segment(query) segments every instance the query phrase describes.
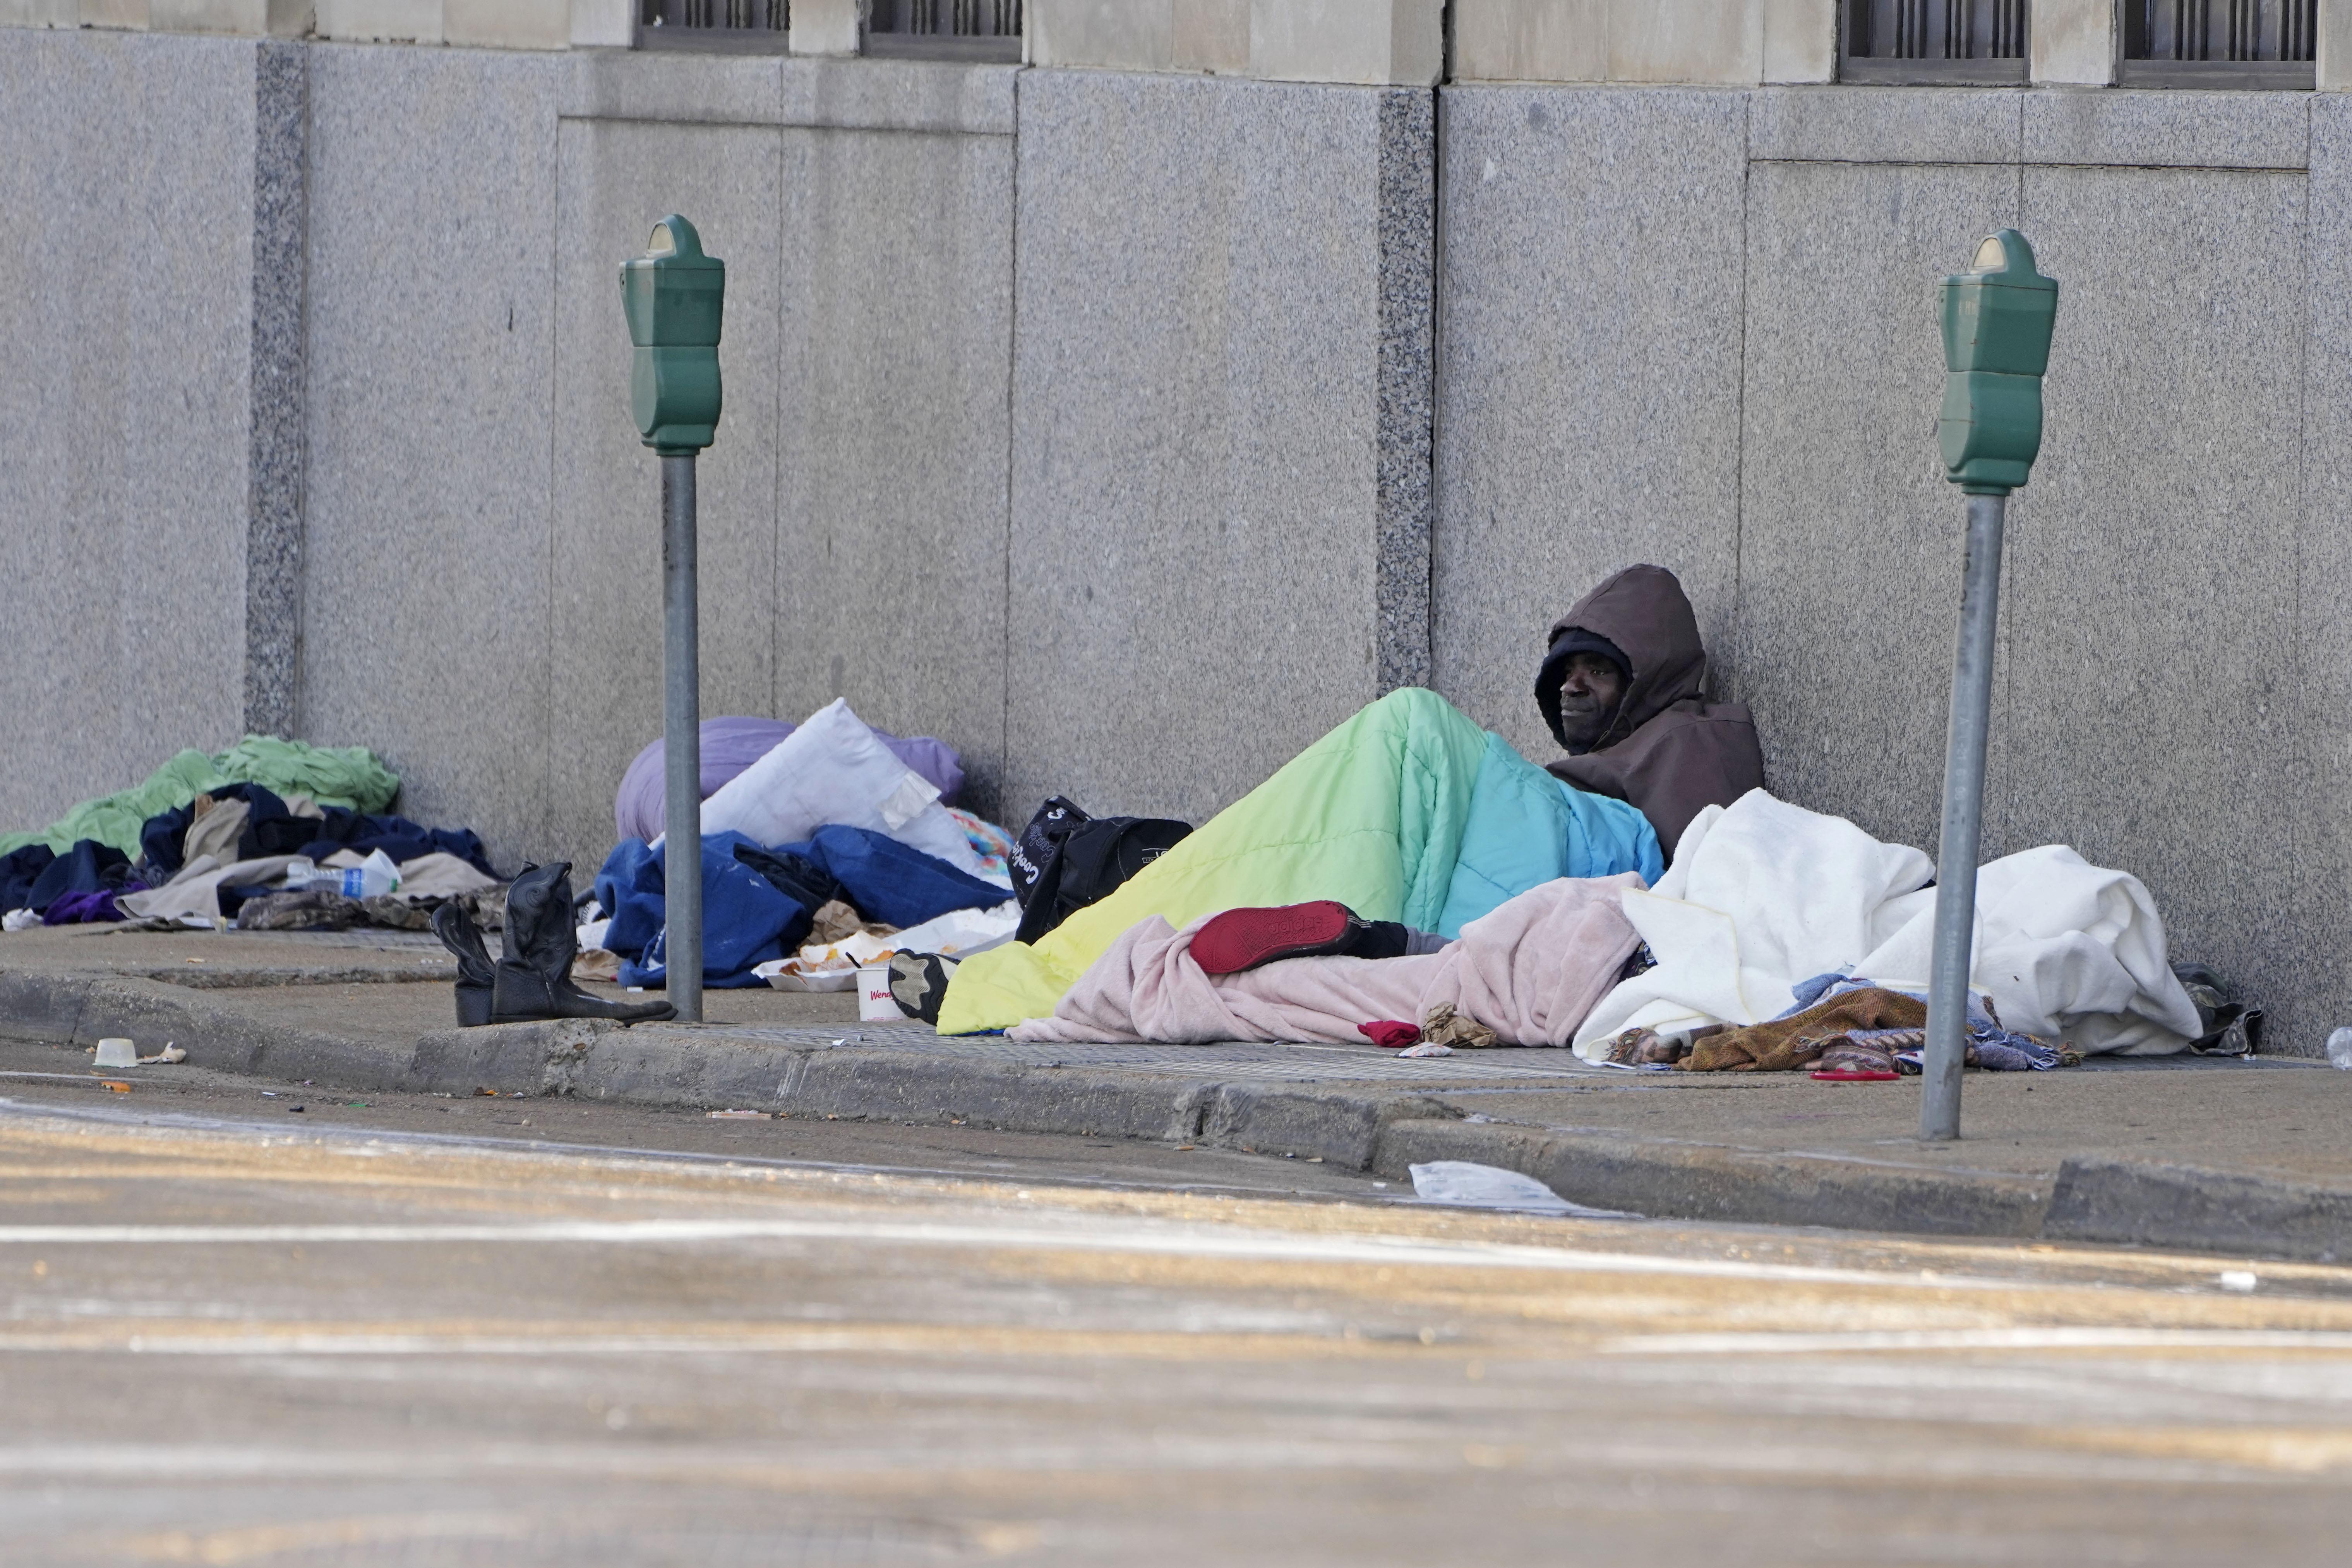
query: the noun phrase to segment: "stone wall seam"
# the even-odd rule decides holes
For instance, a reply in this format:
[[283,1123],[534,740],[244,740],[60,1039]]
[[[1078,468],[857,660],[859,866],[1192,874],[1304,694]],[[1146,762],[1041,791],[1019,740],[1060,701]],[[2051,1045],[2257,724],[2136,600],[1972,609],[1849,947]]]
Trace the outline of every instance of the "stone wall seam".
[[308,228],[309,50],[300,43],[264,41],[255,47],[254,153],[244,726],[250,732],[291,736],[298,726],[306,433],[304,405]]
[[[2304,121],[2306,167],[2304,173],[2302,321],[2296,340],[2298,361],[2295,384],[2297,409],[2295,481],[2289,580],[2299,586],[2305,583],[2312,499],[2312,362],[2314,340],[2320,328],[2316,305],[2320,286],[2315,258],[2315,201],[2310,172],[2313,117],[2306,104]],[[2312,725],[2294,722],[2288,773],[2303,807],[2285,814],[2286,864],[2294,868],[2295,908],[2310,910],[2316,901],[2304,895],[2314,868],[2305,847],[2315,837],[2308,815],[2317,772]],[[2290,617],[2288,634],[2293,653],[2288,666],[2294,673],[2289,710],[2306,714],[2315,707],[2316,681],[2312,673],[2308,620],[2298,591],[2296,612]],[[2287,1011],[2286,1029],[2273,1028],[2271,1047],[2282,1054],[2323,1054],[2328,1036],[2310,1026],[2301,1006]],[[2295,1039],[2288,1031],[2301,1026],[2303,1037]],[[2333,1019],[2323,1026],[2332,1034]]]
[[[543,593],[542,646],[559,647],[559,566],[562,546],[556,477],[561,460],[560,421],[551,415],[561,397],[562,372],[562,250],[564,235],[563,117],[559,107],[550,142],[549,218],[547,289],[547,365],[549,406],[544,551],[541,564]],[[537,702],[541,725],[541,782],[535,833],[540,843],[552,844],[558,837],[555,746],[556,720],[555,679],[551,668]]]
[[1429,683],[1432,675],[1431,605],[1433,387],[1436,94],[1433,89],[1386,89],[1380,91],[1378,147],[1379,321],[1375,542],[1376,678],[1378,693]]
[[1791,156],[1751,153],[1748,161],[1751,164],[1768,164],[1799,166],[1845,166],[1873,168],[1949,168],[1970,167],[2012,168],[2020,162],[2014,156],[1989,157],[1915,158]]
[[1014,488],[1018,457],[1016,389],[1019,384],[1021,241],[1021,162],[1018,141],[1024,75],[1016,73],[1012,81],[1013,146],[1009,163],[1008,280],[1005,396],[1005,469],[1003,529],[1004,545],[1000,599],[1004,630],[1000,648],[1001,672],[1000,742],[996,787],[999,793],[998,814],[1018,817],[1014,804],[1005,795],[1013,763],[1011,737],[1013,631]]
[[2013,158],[1895,159],[1750,156],[1749,163],[1786,166],[1842,166],[1860,168],[1993,168],[2023,171],[2144,172],[2161,173],[2215,174],[2232,175],[2279,174],[2305,177],[2309,170],[2299,165],[2255,165],[2227,163],[2097,162],[2024,162]]
[[769,131],[819,131],[950,139],[984,138],[1012,141],[1014,132],[935,126],[892,125],[843,119],[761,118],[734,115],[702,118],[682,115],[646,115],[586,110],[558,113],[558,123],[578,122],[605,125],[639,125],[652,127],[691,125],[700,129]]
[[1728,643],[1733,662],[1728,679],[1721,658],[1709,659],[1706,679],[1708,693],[1717,700],[1731,700],[1744,655],[1746,619],[1742,593],[1747,485],[1746,394],[1748,378],[1748,280],[1749,250],[1750,181],[1757,159],[1753,156],[1755,94],[1751,92],[1743,97],[1741,139],[1744,158],[1740,173],[1739,296],[1737,310],[1738,327],[1733,426],[1737,444],[1732,499],[1733,515]]

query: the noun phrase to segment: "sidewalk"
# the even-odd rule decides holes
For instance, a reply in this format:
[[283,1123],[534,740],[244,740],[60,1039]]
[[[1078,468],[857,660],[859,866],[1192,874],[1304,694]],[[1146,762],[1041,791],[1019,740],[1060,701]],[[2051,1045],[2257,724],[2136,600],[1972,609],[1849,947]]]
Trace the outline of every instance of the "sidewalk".
[[146,1054],[175,1042],[200,1066],[362,1089],[572,1095],[585,1099],[1133,1138],[1308,1159],[1402,1179],[1410,1163],[1468,1159],[1534,1173],[1573,1202],[1663,1217],[1980,1237],[2133,1243],[2327,1261],[2352,1257],[2352,1075],[2304,1060],[2116,1063],[2041,1074],[1969,1074],[1959,1144],[1916,1142],[1918,1084],[1819,1084],[1801,1075],[1634,1074],[1584,1065],[1565,1052],[1507,1049],[1407,1061],[1369,1046],[1020,1046],[998,1037],[944,1038],[915,1023],[858,1024],[851,996],[711,991],[704,1026],[523,1025],[459,1031],[453,1026],[447,955],[425,933],[154,935],[73,928],[0,937],[0,1037],[61,1047],[55,1070],[88,1070],[80,1051],[102,1035],[130,1035]]

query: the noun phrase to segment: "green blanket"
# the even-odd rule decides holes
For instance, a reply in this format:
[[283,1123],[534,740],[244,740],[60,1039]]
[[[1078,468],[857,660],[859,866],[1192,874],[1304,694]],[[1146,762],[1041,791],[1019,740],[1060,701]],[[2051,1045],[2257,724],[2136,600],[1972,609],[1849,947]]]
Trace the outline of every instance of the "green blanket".
[[256,783],[282,796],[300,793],[322,806],[341,806],[373,815],[388,809],[401,783],[364,748],[324,748],[272,737],[250,735],[227,751],[213,757],[191,749],[179,752],[137,787],[79,805],[46,829],[0,837],[0,855],[37,843],[61,853],[81,839],[98,840],[135,858],[141,854],[140,832],[147,819],[187,804],[201,794],[235,783]]
[[1367,919],[1394,921],[1450,936],[1509,897],[1561,876],[1597,877],[1634,870],[1654,882],[1662,868],[1654,833],[1631,805],[1573,789],[1530,763],[1433,692],[1409,688],[1368,705],[1103,900],[1077,912],[1034,945],[1012,943],[964,961],[952,979],[939,1021],[941,1033],[978,1033],[1050,1015],[1061,996],[1123,931],[1156,913],[1176,927],[1223,909],[1335,899]]

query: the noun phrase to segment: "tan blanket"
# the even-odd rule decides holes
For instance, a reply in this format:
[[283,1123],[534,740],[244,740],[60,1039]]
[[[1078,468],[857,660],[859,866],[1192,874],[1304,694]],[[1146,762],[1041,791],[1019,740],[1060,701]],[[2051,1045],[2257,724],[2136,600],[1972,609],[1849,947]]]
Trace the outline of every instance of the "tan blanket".
[[1343,957],[1295,959],[1212,980],[1190,955],[1192,935],[1208,916],[1178,931],[1156,915],[1124,931],[1060,1001],[1052,1018],[1028,1020],[1007,1033],[1023,1042],[1144,1042],[1280,1041],[1365,1044],[1356,1026],[1377,1019],[1424,1020],[1441,1004],[1494,1031],[1501,1044],[1565,1047],[1594,1004],[1613,986],[1639,942],[1622,910],[1620,893],[1643,885],[1637,874],[1605,879],[1553,880],[1512,900],[1465,928],[1461,939],[1434,954],[1375,961]]
[[1694,1040],[1690,1055],[1677,1065],[1685,1070],[1784,1071],[1811,1067],[1829,1046],[1852,1032],[1924,1027],[1927,1020],[1927,1005],[1916,996],[1874,988],[1848,992],[1788,1018],[1722,1032]]

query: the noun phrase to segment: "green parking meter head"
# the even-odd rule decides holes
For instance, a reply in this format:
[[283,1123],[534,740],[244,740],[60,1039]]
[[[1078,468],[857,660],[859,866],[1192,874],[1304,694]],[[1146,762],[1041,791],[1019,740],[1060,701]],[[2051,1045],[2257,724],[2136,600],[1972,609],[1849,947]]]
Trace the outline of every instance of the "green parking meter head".
[[2004,494],[2024,484],[2040,447],[2042,430],[2042,382],[2053,330],[2058,284],[2037,271],[2032,249],[2019,232],[2007,228],[1979,244],[1968,272],[1943,279],[1942,322],[1948,374],[1937,431],[1948,479],[1976,494]]
[[688,220],[673,214],[655,225],[646,255],[623,262],[620,274],[625,316],[634,349],[631,390],[633,414],[645,443],[663,456],[690,455],[711,444],[721,412],[721,382],[717,351],[721,333],[725,276],[724,262],[703,253],[698,233]]

